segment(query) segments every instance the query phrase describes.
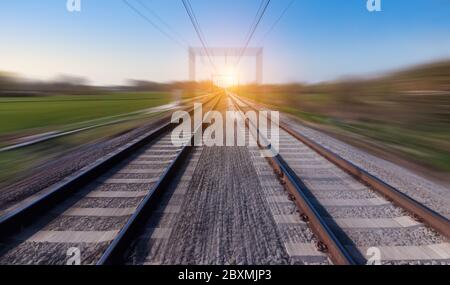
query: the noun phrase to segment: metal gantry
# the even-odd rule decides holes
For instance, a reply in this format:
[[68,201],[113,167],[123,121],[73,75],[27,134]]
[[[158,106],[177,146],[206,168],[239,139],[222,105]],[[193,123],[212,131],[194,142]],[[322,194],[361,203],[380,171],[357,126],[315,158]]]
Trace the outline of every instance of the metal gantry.
[[255,57],[255,83],[262,84],[263,80],[263,59],[264,49],[261,47],[254,47],[250,48],[240,47],[229,48],[221,47],[208,48],[206,53],[203,47],[189,47],[189,81],[196,81],[197,65],[197,57],[223,57],[227,58],[231,57],[235,57],[237,58],[241,56],[251,57]]

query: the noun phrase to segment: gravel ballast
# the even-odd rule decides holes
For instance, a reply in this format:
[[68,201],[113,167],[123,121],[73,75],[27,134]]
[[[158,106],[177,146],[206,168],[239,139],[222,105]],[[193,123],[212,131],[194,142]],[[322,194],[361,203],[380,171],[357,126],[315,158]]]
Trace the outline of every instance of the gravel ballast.
[[[31,226],[23,228],[21,232],[11,237],[9,241],[0,246],[0,263],[9,264],[64,264],[68,258],[65,253],[69,247],[77,247],[81,253],[81,264],[94,264],[103,253],[109,243],[128,221],[131,215],[144,198],[143,194],[135,197],[132,192],[137,191],[147,193],[154,184],[129,182],[125,179],[135,179],[136,175],[132,173],[126,174],[118,173],[134,160],[139,160],[145,151],[145,155],[152,155],[152,144],[148,144],[132,158],[120,163],[111,170],[96,179],[84,187],[74,191],[72,195],[62,201],[43,215],[33,219]],[[153,172],[159,172],[151,177],[159,177],[164,171],[170,162],[166,162],[164,166],[149,164]],[[121,181],[117,179],[123,179],[124,183],[120,183],[120,190],[125,193],[110,193],[118,190],[115,181]],[[172,154],[176,154],[177,150],[173,149]],[[94,194],[94,197],[89,197],[88,194]],[[162,138],[168,138],[167,134]],[[120,197],[113,197],[118,194]]]
[[258,189],[260,189],[258,178],[251,163],[247,148],[243,147],[212,147],[204,149],[186,196],[179,219],[174,227],[168,242],[169,248],[163,263],[176,264],[282,264],[288,263],[288,257],[281,242],[281,237],[275,226],[265,201]]
[[440,213],[450,219],[450,187],[447,185],[441,185],[417,174],[403,167],[370,154],[362,150],[335,139],[328,135],[303,125],[288,116],[282,116],[282,120],[288,123],[291,128],[310,139],[318,143],[347,160],[367,171],[382,180],[430,208]]

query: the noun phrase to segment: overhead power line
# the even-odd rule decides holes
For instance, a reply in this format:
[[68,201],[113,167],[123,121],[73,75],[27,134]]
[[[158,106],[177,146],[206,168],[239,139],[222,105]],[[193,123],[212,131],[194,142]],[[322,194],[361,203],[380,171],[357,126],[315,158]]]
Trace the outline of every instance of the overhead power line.
[[209,47],[208,43],[199,23],[193,8],[191,4],[190,0],[186,0],[186,2],[190,10],[194,20],[202,38],[205,43],[207,47]]
[[261,0],[259,7],[251,25],[249,28],[249,29],[246,36],[245,37],[245,41],[249,38],[252,31],[258,20],[259,16],[261,13],[264,6],[266,0]]
[[217,71],[217,69],[213,61],[209,52],[208,46],[203,33],[195,15],[195,13],[189,1],[190,0],[182,0],[183,5],[188,15],[196,33],[201,43],[203,49],[205,53],[208,58],[210,63],[213,70]]
[[251,31],[251,32],[249,35],[245,45],[245,48],[248,48],[248,46],[252,39],[266,11],[271,1],[272,0],[267,0],[265,4],[263,7],[262,11],[257,11],[259,12],[259,16]]
[[275,28],[277,25],[288,11],[291,7],[296,1],[297,0],[291,0],[286,7],[282,12],[280,15],[273,24],[268,31],[263,37],[260,43],[262,44],[265,40]]
[[172,34],[176,35],[186,46],[190,46],[190,45],[186,39],[179,33],[169,24],[160,16],[159,17],[158,13],[151,8],[149,6],[146,2],[147,1],[140,0],[136,0],[141,6],[155,18],[166,27],[166,29],[172,32]]
[[237,68],[243,56],[246,52],[251,41],[266,11],[271,1],[272,0],[266,0],[266,2],[262,5],[262,9],[261,11],[261,6],[257,13],[257,17],[256,15],[257,21],[252,26],[250,30],[251,31],[247,38],[246,42],[245,43],[244,48],[239,57],[237,62],[236,67]]
[[[266,0],[261,0],[260,3],[259,7],[255,16],[252,22],[244,39],[244,44],[246,43],[252,32],[253,28],[256,24],[263,8]],[[238,63],[240,60],[240,55],[244,53],[244,47],[243,45],[239,52],[239,56],[237,58],[235,63],[235,67],[237,67]]]
[[184,49],[185,49],[185,47],[183,43],[176,39],[155,23],[148,17],[138,9],[134,6],[131,4],[130,4],[128,0],[122,0],[126,5],[138,15],[141,17],[156,29],[163,34],[169,39],[173,41],[178,45]]

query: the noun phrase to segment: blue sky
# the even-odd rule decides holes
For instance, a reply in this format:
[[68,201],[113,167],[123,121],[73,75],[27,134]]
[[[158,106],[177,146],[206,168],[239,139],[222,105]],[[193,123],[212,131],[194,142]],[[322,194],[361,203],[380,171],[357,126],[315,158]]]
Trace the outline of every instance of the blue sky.
[[[265,51],[264,82],[317,82],[349,76],[369,76],[421,63],[450,57],[450,0],[381,0],[383,12],[369,13],[366,8],[366,0],[297,0],[263,44]],[[0,5],[0,70],[14,72],[30,78],[50,79],[62,74],[84,76],[96,84],[120,84],[130,78],[159,81],[186,80],[188,76],[187,47],[181,47],[155,29],[132,11],[120,0],[81,0],[82,10],[78,13],[69,13],[66,9],[66,0],[1,0]],[[260,0],[190,0],[210,46],[241,46],[259,5]],[[142,0],[176,30],[175,38],[181,37],[192,45],[200,45],[180,0]],[[291,0],[272,0],[251,45],[258,45],[272,24]],[[254,79],[252,62],[248,59],[244,61],[239,71],[242,81]],[[200,78],[209,76],[206,63],[199,66]],[[145,14],[145,9],[135,0],[127,0]],[[224,64],[224,59],[217,59],[220,66]],[[146,13],[157,23],[150,13]]]

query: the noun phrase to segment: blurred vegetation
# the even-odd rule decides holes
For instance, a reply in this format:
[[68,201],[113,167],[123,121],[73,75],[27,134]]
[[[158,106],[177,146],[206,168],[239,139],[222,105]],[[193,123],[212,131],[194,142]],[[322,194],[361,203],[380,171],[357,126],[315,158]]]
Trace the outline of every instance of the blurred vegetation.
[[243,86],[239,87],[238,93],[265,104],[273,105],[283,111],[293,114],[306,121],[319,126],[325,126],[333,129],[341,134],[355,135],[382,148],[400,155],[408,160],[418,162],[422,165],[446,172],[450,172],[450,60],[419,66],[371,79],[354,79],[310,85],[295,84],[285,85]]
[[27,97],[63,95],[98,95],[107,94],[113,92],[170,92],[174,90],[182,90],[188,93],[198,90],[208,90],[213,89],[211,81],[193,82],[180,82],[162,83],[140,80],[129,80],[128,84],[124,85],[110,86],[99,86],[89,85],[88,80],[82,77],[62,75],[55,79],[50,81],[34,81],[24,79],[15,74],[0,71],[0,97]]
[[147,123],[153,118],[158,118],[159,113],[143,118],[137,118],[133,120],[123,121],[115,124],[102,126],[97,128],[88,130],[57,138],[22,148],[13,150],[0,152],[0,189],[15,182],[19,181],[41,166],[79,149],[83,146],[98,143],[128,132]]
[[[8,144],[8,140],[51,131],[60,131],[78,128],[91,124],[117,119],[117,116],[124,116],[130,113],[166,104],[177,99],[184,99],[197,95],[197,90],[208,90],[212,88],[210,82],[186,82],[158,83],[139,80],[130,80],[128,85],[120,86],[90,86],[85,78],[71,76],[61,76],[52,81],[28,81],[10,73],[0,72],[0,146]],[[174,96],[176,90],[180,91],[181,96]]]
[[122,92],[101,95],[53,96],[47,96],[27,98],[4,97],[0,98],[0,134],[13,134],[30,130],[37,131],[37,129],[42,132],[56,129],[60,130],[64,129],[67,125],[96,119],[105,117],[114,116],[161,105],[166,104],[170,101],[170,95],[166,93],[152,93],[146,92],[128,93]]
[[216,90],[210,82],[186,82],[158,83],[139,80],[130,80],[127,85],[119,86],[92,86],[83,78],[71,76],[62,76],[52,81],[33,81],[25,80],[16,75],[10,73],[0,72],[0,148],[51,134],[91,127],[86,130],[14,150],[0,151],[0,188],[4,187],[19,180],[46,163],[80,148],[80,147],[93,144],[113,138],[148,124],[160,118],[167,113],[158,109],[148,112],[150,108],[164,105],[180,99],[183,105],[188,99]]

